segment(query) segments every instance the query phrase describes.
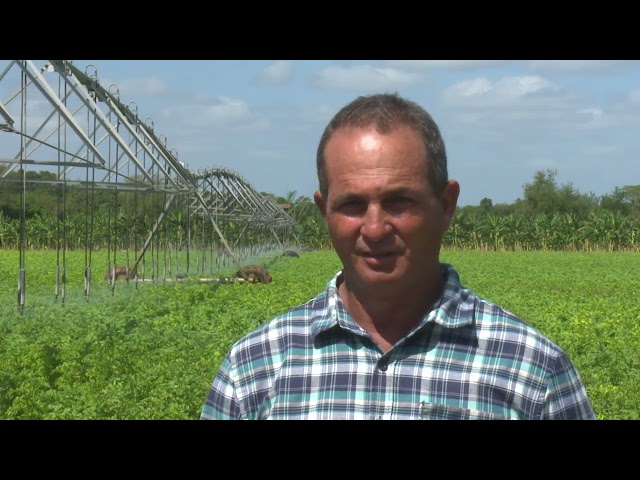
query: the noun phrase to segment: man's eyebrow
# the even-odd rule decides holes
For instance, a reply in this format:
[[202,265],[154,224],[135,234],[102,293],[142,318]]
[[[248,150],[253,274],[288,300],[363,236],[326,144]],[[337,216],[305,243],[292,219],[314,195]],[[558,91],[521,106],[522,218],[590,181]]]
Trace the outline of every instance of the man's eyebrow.
[[364,196],[359,194],[353,193],[345,193],[335,196],[334,198],[334,203],[341,202],[357,200],[361,200],[365,197]]
[[416,189],[415,189],[408,187],[399,187],[397,188],[393,188],[388,190],[385,194],[385,196],[395,196],[412,195],[416,194]]
[[[382,199],[386,198],[400,196],[414,195],[417,193],[416,190],[408,187],[399,187],[386,190],[382,195]],[[357,192],[347,192],[338,195],[334,198],[334,202],[340,202],[356,200],[361,200],[367,197],[366,195],[355,193]]]

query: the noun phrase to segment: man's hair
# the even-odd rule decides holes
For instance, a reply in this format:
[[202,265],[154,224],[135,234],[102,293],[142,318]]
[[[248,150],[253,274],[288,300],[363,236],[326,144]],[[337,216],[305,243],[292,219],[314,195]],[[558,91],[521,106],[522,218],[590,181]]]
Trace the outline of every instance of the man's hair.
[[328,189],[324,155],[327,144],[337,130],[347,127],[365,127],[371,125],[375,125],[378,132],[384,135],[402,126],[408,126],[418,133],[422,139],[425,147],[427,170],[431,185],[437,196],[444,191],[448,180],[447,161],[445,145],[438,127],[432,117],[423,107],[412,101],[403,98],[396,93],[386,93],[359,97],[343,107],[331,120],[325,129],[318,145],[316,161],[320,192],[326,197]]

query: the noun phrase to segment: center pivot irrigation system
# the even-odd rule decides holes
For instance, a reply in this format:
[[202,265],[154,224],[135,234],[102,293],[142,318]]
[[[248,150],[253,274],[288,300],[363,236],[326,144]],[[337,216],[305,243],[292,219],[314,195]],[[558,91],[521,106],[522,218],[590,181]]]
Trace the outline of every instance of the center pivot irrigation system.
[[[85,250],[85,297],[89,300],[92,277],[92,252],[101,249],[108,250],[108,262],[101,271],[113,289],[118,275],[136,280],[181,279],[192,273],[204,274],[232,264],[242,273],[243,260],[286,250],[298,242],[293,231],[297,222],[272,198],[263,196],[238,174],[228,169],[215,167],[193,172],[167,144],[166,136],[156,134],[152,119],[140,119],[136,103],[123,104],[117,85],[101,86],[96,67],[89,64],[83,71],[67,60],[34,61],[30,60],[11,60],[0,72],[0,189],[20,195],[18,295],[18,309],[24,311],[26,284],[26,257],[29,247],[26,207],[30,193],[40,188],[55,189],[57,201],[55,296],[64,302],[66,277],[66,252],[69,248]],[[70,225],[69,214],[75,212],[76,225]]]

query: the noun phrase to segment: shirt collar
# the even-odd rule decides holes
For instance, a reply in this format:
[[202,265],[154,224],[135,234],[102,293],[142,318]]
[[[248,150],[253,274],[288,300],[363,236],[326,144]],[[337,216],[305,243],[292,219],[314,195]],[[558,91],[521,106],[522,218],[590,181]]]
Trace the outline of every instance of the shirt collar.
[[[441,263],[440,268],[445,283],[441,296],[429,312],[425,314],[418,328],[422,328],[427,322],[432,321],[446,328],[456,328],[467,325],[473,322],[474,318],[475,296],[472,291],[462,285],[458,273],[452,265],[445,263]],[[315,298],[313,304],[314,313],[311,320],[311,333],[314,338],[319,333],[330,329],[338,325],[345,326],[352,322],[339,297],[337,285],[343,270],[336,273],[328,282],[324,291]]]

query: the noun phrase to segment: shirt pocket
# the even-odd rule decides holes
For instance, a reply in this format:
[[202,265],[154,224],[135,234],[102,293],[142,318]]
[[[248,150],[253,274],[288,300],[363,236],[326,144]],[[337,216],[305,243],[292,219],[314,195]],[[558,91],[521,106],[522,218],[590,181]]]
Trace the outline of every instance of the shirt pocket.
[[425,402],[421,402],[420,407],[420,418],[424,420],[509,420],[510,418],[505,416],[489,412],[446,405]]

